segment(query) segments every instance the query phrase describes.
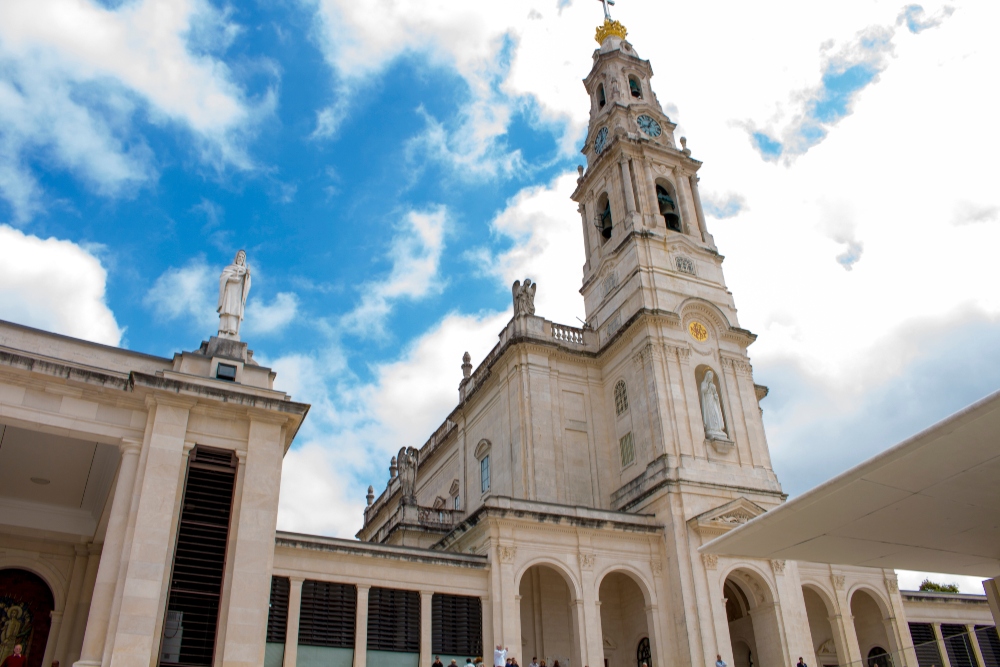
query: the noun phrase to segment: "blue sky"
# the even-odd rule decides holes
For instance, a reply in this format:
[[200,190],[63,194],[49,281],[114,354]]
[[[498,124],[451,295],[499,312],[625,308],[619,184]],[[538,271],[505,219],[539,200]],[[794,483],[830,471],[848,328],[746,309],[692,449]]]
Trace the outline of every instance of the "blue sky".
[[[240,247],[247,250],[254,278],[244,335],[258,358],[277,368],[279,387],[315,407],[285,464],[281,527],[349,536],[358,527],[367,484],[385,485],[388,457],[401,445],[420,445],[454,405],[464,350],[478,363],[509,316],[510,283],[527,275],[539,282],[538,314],[571,325],[582,315],[580,221],[570,199],[589,109],[581,81],[588,71],[601,9],[597,2],[556,0],[495,3],[302,1],[228,3],[215,0],[14,0],[0,5],[0,318],[165,356],[197,345],[214,332],[216,275]],[[615,8],[640,56],[651,60],[658,99],[704,165],[700,187],[743,325],[761,336],[750,350],[756,381],[772,387],[763,409],[775,466],[788,492],[799,493],[1000,386],[996,344],[1000,315],[995,254],[1000,235],[999,170],[987,156],[1000,147],[992,88],[1000,55],[985,26],[998,24],[996,3],[772,2],[766,11],[734,1],[711,6],[623,0]]]

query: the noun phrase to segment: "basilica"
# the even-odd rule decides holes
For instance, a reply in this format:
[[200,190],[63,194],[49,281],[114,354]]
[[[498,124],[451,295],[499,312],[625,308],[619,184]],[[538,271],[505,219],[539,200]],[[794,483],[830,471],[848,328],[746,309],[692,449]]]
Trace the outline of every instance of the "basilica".
[[534,312],[535,283],[514,283],[512,317],[477,367],[466,353],[456,406],[420,448],[404,448],[389,462],[390,478],[384,490],[370,487],[362,526],[354,540],[276,531],[282,460],[310,408],[282,392],[275,372],[258,364],[238,332],[250,280],[245,255],[238,255],[220,284],[220,332],[194,350],[167,358],[112,348],[0,321],[0,661],[20,643],[31,665],[245,667],[422,667],[483,656],[490,665],[497,644],[525,666],[534,658],[566,667],[712,667],[792,667],[800,658],[811,667],[1000,667],[1000,643],[985,596],[901,591],[893,570],[702,554],[702,545],[783,503],[786,497],[771,465],[761,406],[769,390],[755,382],[747,350],[756,336],[741,326],[699,198],[697,161],[651,89],[652,68],[627,40],[625,27],[609,18],[598,29],[592,69],[583,82],[590,101],[590,121],[575,193],[585,250],[581,287],[587,318],[583,328],[557,324]]

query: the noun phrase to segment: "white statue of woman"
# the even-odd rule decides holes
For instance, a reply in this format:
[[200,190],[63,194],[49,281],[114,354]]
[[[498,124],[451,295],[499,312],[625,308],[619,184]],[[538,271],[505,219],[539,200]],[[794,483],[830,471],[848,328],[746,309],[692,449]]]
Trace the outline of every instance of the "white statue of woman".
[[708,370],[701,384],[700,389],[701,404],[704,426],[706,435],[709,439],[728,440],[725,430],[725,423],[722,411],[720,398],[714,382],[714,371]]
[[244,315],[244,311],[251,284],[250,270],[246,262],[246,254],[244,250],[239,250],[233,263],[224,268],[220,278],[218,306],[217,311],[220,317],[218,336],[238,341],[240,325]]

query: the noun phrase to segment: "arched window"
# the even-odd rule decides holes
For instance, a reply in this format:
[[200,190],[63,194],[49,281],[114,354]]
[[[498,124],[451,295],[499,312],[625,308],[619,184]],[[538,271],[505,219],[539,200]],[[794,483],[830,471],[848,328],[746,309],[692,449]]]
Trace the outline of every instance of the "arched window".
[[598,199],[597,210],[597,217],[595,223],[599,230],[604,241],[611,239],[613,223],[611,211],[610,201],[606,192]]
[[614,395],[616,414],[618,417],[628,410],[629,407],[626,384],[624,380],[619,380],[614,387]]
[[629,76],[629,85],[630,93],[633,98],[640,99],[642,98],[642,90],[640,82],[633,76]]
[[664,218],[667,228],[673,231],[681,232],[682,230],[678,207],[675,199],[672,194],[664,184],[656,183],[656,194],[659,211]]
[[597,96],[599,108],[603,108],[606,103],[606,98],[603,84],[599,84],[597,91]]
[[480,462],[481,494],[485,494],[490,490],[491,486],[490,454],[491,446],[490,440],[484,439],[478,443],[475,452],[475,456]]
[[890,656],[883,647],[876,646],[868,652],[867,662],[869,667],[892,667],[892,661]]
[[636,655],[637,663],[637,667],[653,667],[652,663],[650,642],[648,637],[644,637],[638,644]]

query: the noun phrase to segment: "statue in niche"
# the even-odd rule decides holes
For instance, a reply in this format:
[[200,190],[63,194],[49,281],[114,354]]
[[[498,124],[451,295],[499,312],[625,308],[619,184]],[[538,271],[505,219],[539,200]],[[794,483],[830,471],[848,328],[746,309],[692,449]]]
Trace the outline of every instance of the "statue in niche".
[[407,448],[405,447],[400,449],[397,456],[398,474],[401,486],[401,501],[404,505],[409,504],[416,505],[415,487],[418,457],[418,451],[412,447]]
[[239,329],[244,316],[244,311],[251,284],[251,276],[249,267],[246,262],[246,254],[244,250],[239,250],[232,264],[226,266],[220,277],[218,305],[217,309],[220,319],[218,337],[239,341]]
[[537,284],[532,282],[531,279],[525,279],[523,286],[520,281],[514,281],[512,288],[514,311],[514,317],[525,315],[535,315],[534,298]]
[[715,440],[729,440],[725,430],[725,424],[718,390],[714,381],[714,371],[708,370],[700,385],[700,391],[701,405],[704,427],[707,438]]

